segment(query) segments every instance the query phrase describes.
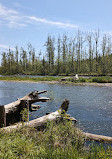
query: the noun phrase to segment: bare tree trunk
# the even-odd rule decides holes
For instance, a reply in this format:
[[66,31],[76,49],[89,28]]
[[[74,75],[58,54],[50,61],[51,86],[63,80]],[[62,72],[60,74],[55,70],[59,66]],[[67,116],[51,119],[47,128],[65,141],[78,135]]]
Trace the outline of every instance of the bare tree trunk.
[[96,48],[96,74],[98,70],[98,46],[99,34],[99,30],[95,32],[94,36]]
[[0,108],[0,127],[5,127],[6,125],[6,118],[5,109],[3,105],[1,105]]

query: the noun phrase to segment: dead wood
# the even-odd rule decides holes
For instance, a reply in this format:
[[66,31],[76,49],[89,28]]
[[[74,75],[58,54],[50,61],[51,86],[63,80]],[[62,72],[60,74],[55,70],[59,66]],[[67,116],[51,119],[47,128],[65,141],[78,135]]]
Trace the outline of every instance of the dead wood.
[[[35,91],[36,92],[32,92],[28,95],[24,96],[24,97],[17,100],[17,101],[4,106],[5,107],[2,107],[0,106],[0,121],[2,121],[1,123],[5,125],[5,113],[4,113],[6,110],[6,114],[10,114],[9,112],[15,112],[15,110],[21,110],[23,108],[25,108],[29,109],[29,104],[32,105],[32,106],[33,108],[34,109],[38,107],[39,108],[38,104],[37,107],[31,104],[34,103],[38,101],[40,101],[44,102],[50,99],[48,98],[40,97],[39,99],[38,94],[40,94],[46,92],[46,91],[39,92]],[[58,119],[62,119],[62,115],[60,114],[64,114],[68,109],[69,103],[69,101],[65,99],[61,105],[61,107],[56,111],[51,113],[47,113],[47,115],[41,117],[28,122],[24,122],[24,126],[27,125],[35,128],[39,128],[44,126],[48,121],[56,121]],[[86,140],[90,140],[102,142],[108,142],[112,143],[112,137],[105,136],[82,132],[82,137],[86,138],[84,139]],[[7,131],[9,131],[13,129],[17,129],[22,127],[23,123],[19,123],[15,125],[2,128],[3,129]],[[65,118],[72,121],[77,122],[77,120],[69,115],[63,118]],[[4,114],[3,117],[1,114]],[[14,113],[12,113],[13,116]],[[27,104],[25,103],[28,102]],[[20,107],[22,106],[22,108]],[[19,109],[17,109],[18,107]]]
[[[8,126],[9,124],[13,124],[20,121],[21,119],[21,114],[20,116],[21,110],[23,110],[23,108],[28,106],[28,112],[29,111],[33,111],[37,109],[32,108],[32,104],[38,102],[45,102],[49,100],[50,100],[50,98],[44,97],[40,97],[37,95],[47,92],[46,90],[43,91],[39,91],[41,92],[36,91],[32,92],[27,95],[26,95],[23,97],[14,102],[8,104],[3,107],[5,107],[6,119],[6,125]],[[38,108],[37,111],[39,108],[38,106]],[[27,104],[25,104],[26,102]],[[26,106],[24,105],[28,105]]]
[[0,108],[0,127],[5,127],[6,125],[6,118],[5,109],[3,105],[1,105]]
[[86,140],[90,140],[102,142],[108,142],[112,143],[112,137],[107,136],[99,135],[88,133],[83,132],[82,134],[85,139]]
[[[49,114],[36,119],[32,120],[28,122],[25,122],[24,125],[27,125],[35,128],[39,128],[44,126],[48,121],[57,121],[55,120],[59,119],[57,120],[62,119],[62,115],[60,114],[63,114],[68,110],[69,102],[67,99],[65,99],[62,104],[60,108],[56,111]],[[13,129],[21,128],[23,124],[21,123],[16,124],[18,125],[9,126],[4,128],[4,130],[9,131]]]

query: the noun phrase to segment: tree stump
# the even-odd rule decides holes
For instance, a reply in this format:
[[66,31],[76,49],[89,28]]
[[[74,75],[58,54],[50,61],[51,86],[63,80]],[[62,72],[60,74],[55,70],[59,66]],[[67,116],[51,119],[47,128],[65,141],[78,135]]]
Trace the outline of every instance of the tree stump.
[[29,101],[27,100],[21,100],[20,109],[21,113],[20,111],[20,120],[24,122],[29,122]]
[[6,125],[6,115],[4,105],[0,105],[0,127],[5,127]]

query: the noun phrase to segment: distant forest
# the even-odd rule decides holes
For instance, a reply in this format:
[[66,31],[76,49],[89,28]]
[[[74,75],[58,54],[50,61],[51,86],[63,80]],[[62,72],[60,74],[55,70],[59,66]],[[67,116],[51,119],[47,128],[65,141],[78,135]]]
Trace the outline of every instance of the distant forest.
[[112,74],[112,40],[110,34],[100,35],[99,30],[95,32],[85,32],[85,33],[78,30],[74,37],[69,37],[65,34],[62,36],[58,36],[58,38],[52,37],[54,36],[48,35],[48,36],[44,45],[46,49],[44,56],[41,51],[37,53],[33,47],[30,43],[27,46],[27,50],[26,50],[22,47],[18,49],[17,45],[15,51],[13,51],[10,49],[6,52],[2,52],[2,59],[0,69],[0,74],[8,75],[19,74],[23,74],[44,75],[72,75],[76,74],[76,73],[85,75],[85,74],[89,75],[93,74],[94,75],[103,75]]

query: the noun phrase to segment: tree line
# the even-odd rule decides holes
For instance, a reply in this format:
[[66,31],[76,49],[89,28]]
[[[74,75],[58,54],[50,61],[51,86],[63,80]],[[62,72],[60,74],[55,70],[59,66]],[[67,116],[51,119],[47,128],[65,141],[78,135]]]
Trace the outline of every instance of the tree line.
[[9,48],[10,49],[6,52],[2,52],[2,59],[0,69],[0,73],[5,75],[22,74],[46,75],[73,75],[77,73],[80,74],[88,74],[88,75],[92,74],[101,75],[112,74],[112,46],[111,35],[107,34],[101,36],[99,30],[94,32],[83,32],[79,30],[78,30],[75,35],[74,37],[68,37],[67,34],[63,34],[63,36],[58,36],[57,40],[54,36],[48,35],[47,39],[44,45],[45,49],[46,49],[45,53],[41,52],[41,51],[37,53],[34,47],[29,43],[26,50],[22,47],[19,50],[17,46],[16,47],[14,51],[13,51]]

